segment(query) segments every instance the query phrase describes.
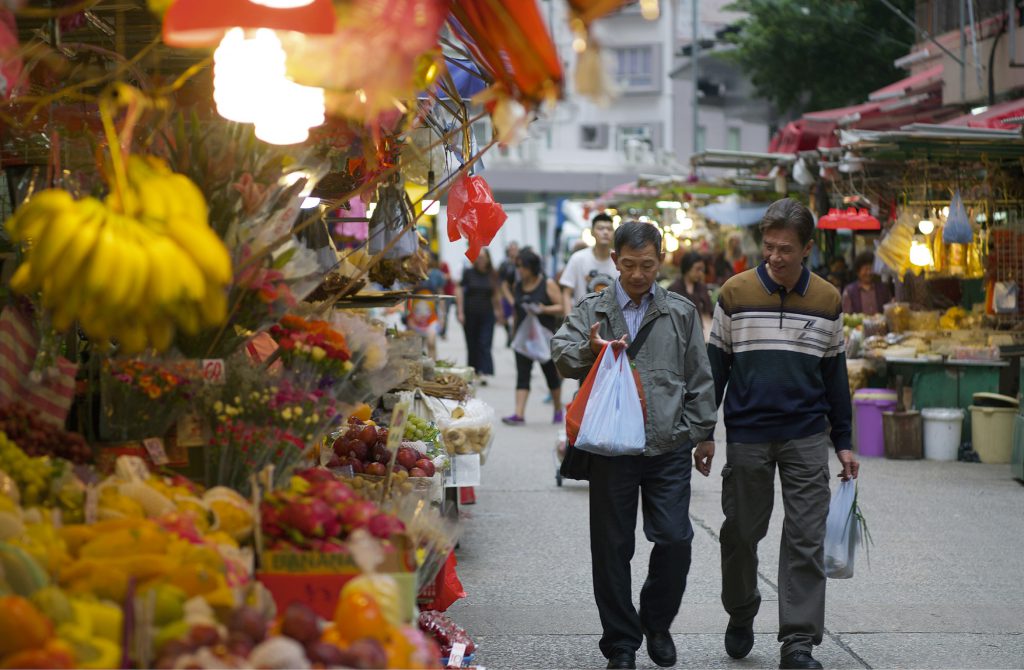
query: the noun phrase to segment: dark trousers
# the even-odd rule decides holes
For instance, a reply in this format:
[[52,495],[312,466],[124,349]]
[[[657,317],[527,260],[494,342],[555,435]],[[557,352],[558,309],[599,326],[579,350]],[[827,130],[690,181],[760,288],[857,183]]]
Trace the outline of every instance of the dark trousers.
[[778,637],[783,655],[800,650],[809,651],[823,640],[826,581],[824,570],[823,544],[830,497],[828,459],[833,447],[826,433],[807,438],[767,443],[728,443],[727,461],[723,469],[722,503],[725,520],[721,528],[722,602],[732,625],[743,626],[750,624],[759,610],[761,595],[757,587],[757,544],[766,536],[773,507],[776,464],[780,474],[785,515],[781,541],[778,579],[780,627]]
[[493,311],[482,314],[466,313],[465,317],[464,328],[467,345],[468,357],[468,365],[476,370],[478,374],[489,375],[494,375],[494,366],[492,352],[492,342],[496,319]]
[[[655,456],[592,457],[589,488],[591,548],[595,598],[603,628],[600,649],[609,658],[619,649],[636,650],[640,647],[643,631],[667,631],[678,612],[685,589],[691,558],[692,528],[689,517],[691,466],[689,448],[681,448],[669,453]],[[645,535],[654,545],[650,558],[647,577],[640,594],[640,613],[635,609],[632,599],[630,562],[634,554],[638,493],[642,503]]]
[[[516,390],[529,390],[532,368],[535,361],[528,357],[516,352],[515,357],[517,369],[517,377]],[[556,366],[552,359],[540,364],[549,390],[561,389],[561,379]]]

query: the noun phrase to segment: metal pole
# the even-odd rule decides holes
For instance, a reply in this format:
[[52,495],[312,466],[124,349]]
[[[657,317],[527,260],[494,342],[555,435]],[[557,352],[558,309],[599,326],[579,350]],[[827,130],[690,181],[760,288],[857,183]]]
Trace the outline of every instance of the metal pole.
[[958,4],[960,29],[960,92],[961,104],[966,104],[967,97],[966,94],[966,40],[964,4],[968,0],[959,0]]
[[691,49],[693,90],[692,107],[692,114],[693,156],[698,152],[699,118],[699,52],[700,48],[699,41],[699,0],[692,0],[691,12],[692,30],[692,40]]

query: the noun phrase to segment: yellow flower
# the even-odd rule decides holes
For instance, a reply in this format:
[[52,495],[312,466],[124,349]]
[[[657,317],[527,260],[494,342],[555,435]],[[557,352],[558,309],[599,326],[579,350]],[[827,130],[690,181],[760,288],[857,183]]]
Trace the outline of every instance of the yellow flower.
[[224,406],[223,402],[219,400],[214,403],[214,410],[218,413],[219,413],[223,412]]
[[300,416],[303,414],[303,410],[300,406],[296,406],[293,408],[293,412],[296,417]]
[[322,360],[326,355],[326,351],[322,348],[318,346],[314,346],[311,351],[311,355],[314,361],[318,362]]
[[314,413],[311,418],[313,420],[311,421],[315,423],[319,422],[320,419],[318,414],[316,413]]
[[286,420],[291,420],[292,418],[292,409],[287,407],[281,412],[282,419],[283,418]]

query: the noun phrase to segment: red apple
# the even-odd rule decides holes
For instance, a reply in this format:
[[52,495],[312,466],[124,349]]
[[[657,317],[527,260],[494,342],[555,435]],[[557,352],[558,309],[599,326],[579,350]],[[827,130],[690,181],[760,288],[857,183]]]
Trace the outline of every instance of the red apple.
[[387,468],[385,464],[378,462],[371,462],[364,467],[364,473],[368,475],[381,476],[385,476],[387,473]]
[[371,445],[377,442],[378,438],[377,430],[375,426],[364,426],[361,431],[359,438],[368,445]]
[[410,477],[427,477],[429,476],[426,471],[418,467],[413,467],[409,472]]
[[369,444],[360,439],[356,439],[349,442],[347,447],[347,451],[344,455],[351,456],[360,460],[366,460],[370,452]]
[[403,446],[398,449],[396,462],[405,468],[410,469],[415,466],[419,456],[417,451],[410,447]]
[[434,463],[429,459],[424,457],[416,461],[415,468],[421,469],[426,473],[425,476],[430,477],[434,476],[436,469]]
[[370,460],[381,463],[388,463],[391,459],[391,453],[383,444],[376,444],[370,449],[369,456]]

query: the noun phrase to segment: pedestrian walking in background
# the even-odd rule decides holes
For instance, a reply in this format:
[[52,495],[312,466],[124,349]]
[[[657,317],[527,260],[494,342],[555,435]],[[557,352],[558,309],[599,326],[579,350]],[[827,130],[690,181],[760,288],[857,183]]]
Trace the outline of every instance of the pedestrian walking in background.
[[[589,476],[590,534],[594,590],[603,631],[599,645],[611,668],[635,668],[635,653],[646,635],[649,656],[659,666],[668,667],[676,663],[676,651],[669,629],[679,609],[690,566],[693,532],[689,517],[691,451],[698,470],[707,476],[711,461],[703,454],[715,424],[714,385],[707,357],[700,316],[692,303],[661,288],[655,283],[663,257],[659,228],[645,223],[623,223],[614,233],[614,260],[620,273],[613,285],[580,301],[552,340],[552,352],[558,367],[568,378],[585,379],[605,343],[621,356],[631,341],[639,339],[639,352],[631,352],[647,404],[644,455],[611,457],[592,455]],[[642,500],[645,535],[654,545],[637,612],[632,599],[630,562],[633,556],[638,499]]]
[[828,467],[829,453],[834,450],[841,465],[843,479],[856,478],[860,467],[851,450],[851,406],[846,368],[839,291],[802,265],[811,250],[814,221],[809,209],[788,197],[771,204],[760,223],[764,261],[757,267],[734,276],[723,285],[715,311],[708,351],[714,376],[716,401],[724,404],[727,450],[723,476],[722,508],[726,518],[721,528],[722,602],[730,617],[725,634],[725,649],[732,658],[745,658],[754,644],[753,621],[760,607],[757,544],[767,533],[773,505],[775,469],[779,469],[785,513],[778,573],[780,668],[822,668],[811,652],[823,639],[826,586],[823,546],[830,496]]
[[564,313],[568,315],[578,301],[588,294],[588,282],[600,273],[615,278],[619,274],[611,255],[614,230],[612,217],[602,211],[592,218],[591,228],[595,243],[593,248],[587,247],[574,252],[570,257],[559,278],[564,304]]
[[[552,332],[558,329],[563,315],[562,301],[557,284],[543,273],[541,258],[530,249],[523,249],[518,255],[516,264],[519,278],[512,289],[516,331],[523,326],[527,314],[533,314],[537,316],[542,326]],[[530,390],[530,381],[534,360],[517,351],[515,355],[517,370],[515,413],[502,419],[506,425],[520,425],[524,423],[525,409]],[[565,421],[561,396],[561,380],[553,360],[539,361],[551,395],[554,412],[553,423],[559,424]]]
[[892,294],[887,284],[883,283],[874,273],[874,254],[868,250],[857,255],[854,261],[853,272],[856,280],[846,286],[842,296],[842,308],[845,313],[861,313],[867,315],[881,314],[885,304],[892,300]]
[[505,322],[506,338],[506,347],[511,347],[513,336],[512,326],[514,321],[513,316],[513,300],[512,290],[518,278],[516,263],[519,252],[519,244],[513,241],[507,245],[505,258],[499,266],[498,273],[500,298]]
[[[455,297],[456,293],[456,285],[452,277],[449,264],[445,261],[440,261],[439,267],[444,279],[442,290],[443,295]],[[450,320],[449,316],[452,304],[452,300],[446,300],[441,302],[439,307],[440,329],[440,335],[442,339],[447,339],[447,331]]]
[[481,378],[481,383],[486,385],[486,378],[495,374],[492,352],[492,343],[495,323],[505,324],[505,318],[501,307],[498,275],[492,264],[489,252],[485,247],[470,267],[464,269],[460,283],[455,288],[457,317],[465,332],[469,366],[473,368]]
[[683,256],[680,262],[680,277],[667,289],[691,300],[701,315],[712,316],[713,310],[710,294],[705,283],[705,262],[703,257],[696,252],[689,252]]

